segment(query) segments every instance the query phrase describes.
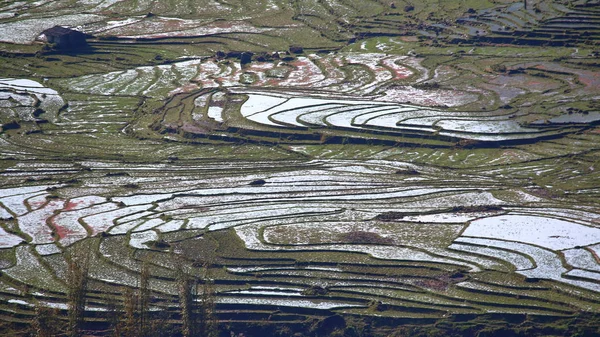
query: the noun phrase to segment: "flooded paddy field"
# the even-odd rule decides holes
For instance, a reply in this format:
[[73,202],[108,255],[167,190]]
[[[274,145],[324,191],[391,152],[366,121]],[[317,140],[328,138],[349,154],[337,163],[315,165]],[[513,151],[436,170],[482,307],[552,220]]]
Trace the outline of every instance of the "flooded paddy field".
[[[41,324],[49,334],[70,331],[110,335],[176,335],[371,336],[431,335],[500,336],[509,332],[521,336],[590,336],[600,333],[600,140],[599,4],[592,1],[409,2],[405,1],[204,1],[196,6],[177,1],[97,1],[73,3],[66,1],[8,2],[0,5],[0,311],[3,332],[26,336]],[[56,25],[70,26],[87,35],[87,45],[64,48],[35,41],[40,33]]]

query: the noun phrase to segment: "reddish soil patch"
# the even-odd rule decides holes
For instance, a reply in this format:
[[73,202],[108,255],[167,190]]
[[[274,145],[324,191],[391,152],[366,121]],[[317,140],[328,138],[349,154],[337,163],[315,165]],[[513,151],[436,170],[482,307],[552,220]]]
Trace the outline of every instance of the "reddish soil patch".
[[33,201],[33,202],[28,200],[27,202],[30,206],[33,209],[37,209],[39,208],[47,202],[45,201]]
[[600,74],[598,73],[583,72],[578,74],[579,76],[579,81],[583,84],[588,87],[596,88],[600,87]]
[[65,205],[64,210],[65,211],[69,211],[74,209],[85,202],[85,201],[81,200],[83,201],[79,201],[73,202],[75,201],[70,201]]
[[196,84],[192,83],[188,83],[181,87],[179,87],[168,94],[171,95],[171,96],[179,93],[185,93],[194,91],[199,89],[199,88]]
[[392,72],[393,78],[395,80],[399,80],[408,78],[414,74],[410,69],[398,64],[392,60],[383,60],[382,64],[386,67],[381,69],[386,69]]
[[186,28],[188,28],[183,25],[181,20],[161,20],[164,29],[170,31],[181,30]]
[[504,152],[503,150],[502,156],[505,157],[515,158],[519,158],[519,157],[517,153],[511,150],[505,150]]
[[321,75],[320,73],[313,71],[313,64],[310,60],[306,59],[297,60],[290,62],[290,65],[296,69],[288,76],[288,81],[293,80],[294,85],[307,85],[314,82],[314,76]]
[[181,130],[187,133],[196,134],[205,134],[209,133],[210,128],[203,128],[198,124],[195,125],[187,123],[183,123],[185,124],[181,127]]
[[426,280],[422,280],[415,282],[415,285],[420,287],[437,291],[444,291],[448,289],[448,287],[449,283],[442,280],[428,279]]
[[61,226],[55,222],[55,218],[56,217],[52,216],[49,221],[54,232],[58,237],[59,241],[60,240],[74,233],[71,229]]
[[401,41],[408,42],[418,42],[419,40],[418,36],[401,36],[400,39]]

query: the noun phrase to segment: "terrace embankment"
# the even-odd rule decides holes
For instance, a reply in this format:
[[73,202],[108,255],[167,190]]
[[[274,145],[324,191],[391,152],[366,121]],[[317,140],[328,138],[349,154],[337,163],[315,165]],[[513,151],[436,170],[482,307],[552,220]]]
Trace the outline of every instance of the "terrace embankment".
[[[551,61],[535,65],[526,61],[508,66],[493,64],[494,58],[469,57],[480,69],[465,68],[467,60],[459,58],[446,59],[437,66],[424,67],[420,58],[390,56],[385,54],[338,53],[323,55],[313,54],[282,66],[280,61],[257,62],[243,67],[229,61],[208,60],[194,63],[193,68],[226,71],[224,78],[202,74],[190,81],[201,88],[197,92],[176,94],[143,114],[138,130],[145,130],[145,125],[172,138],[178,135],[184,139],[219,139],[227,141],[272,144],[332,144],[413,145],[431,147],[498,147],[543,142],[594,129],[600,119],[596,107],[588,100],[588,108],[574,108],[574,89],[579,100],[587,101],[594,90],[589,86],[598,81],[590,72],[562,66]],[[470,77],[484,70],[487,75],[466,85],[453,81],[460,71]],[[254,74],[255,82],[243,84],[238,81],[246,74]],[[279,67],[288,68],[282,74],[272,78],[270,71]],[[583,82],[565,78],[572,75],[592,79]],[[557,93],[550,103],[549,93]],[[535,96],[545,98],[535,104]],[[339,71],[352,66],[352,72]],[[544,105],[554,105],[549,112]],[[518,86],[506,90],[509,84]]]
[[[579,201],[557,196],[542,197],[524,192],[521,185],[530,181],[509,173],[510,167],[450,170],[391,161],[300,161],[280,163],[258,161],[221,163],[206,161],[202,165],[181,161],[167,165],[114,162],[83,162],[67,165],[33,163],[2,173],[12,183],[29,178],[27,186],[2,189],[0,201],[10,218],[3,236],[3,312],[9,321],[22,322],[32,316],[35,305],[55,306],[64,311],[70,300],[63,279],[69,256],[84,247],[89,259],[88,320],[92,326],[109,328],[107,320],[113,309],[126,306],[128,289],[137,289],[141,277],[147,277],[150,316],[154,320],[167,319],[175,330],[180,326],[179,270],[183,269],[199,281],[199,300],[210,294],[213,315],[228,329],[249,334],[276,330],[285,321],[287,335],[316,330],[327,317],[339,315],[337,330],[355,329],[368,322],[374,335],[388,335],[396,324],[418,332],[445,321],[443,331],[465,328],[486,330],[475,323],[490,311],[506,313],[493,319],[498,322],[518,320],[510,329],[538,328],[537,317],[552,317],[567,321],[579,310],[594,311],[600,301],[592,252],[597,251],[600,231],[589,224],[598,215],[569,203],[589,203],[594,191],[579,195]],[[554,160],[523,162],[538,171],[559,170]],[[50,169],[59,184],[41,185],[34,179]],[[505,170],[501,177],[493,170]]]

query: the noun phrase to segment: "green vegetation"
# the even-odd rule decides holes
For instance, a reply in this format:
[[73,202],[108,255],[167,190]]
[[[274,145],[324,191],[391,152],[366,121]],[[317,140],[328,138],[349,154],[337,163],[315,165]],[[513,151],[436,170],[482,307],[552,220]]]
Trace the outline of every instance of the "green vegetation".
[[[6,3],[0,9],[0,332],[4,336],[346,336],[592,336],[600,334],[600,204],[600,116],[598,71],[600,7],[596,1],[411,1],[407,0],[105,1],[55,1]],[[69,25],[91,35],[87,45],[65,47],[33,40],[53,25]]]

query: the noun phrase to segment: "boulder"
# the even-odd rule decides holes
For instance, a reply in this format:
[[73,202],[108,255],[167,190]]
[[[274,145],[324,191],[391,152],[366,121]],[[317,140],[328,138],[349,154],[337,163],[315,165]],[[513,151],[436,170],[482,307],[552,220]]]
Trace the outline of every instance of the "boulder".
[[240,63],[242,66],[247,64],[251,63],[253,54],[249,52],[242,52],[240,55]]
[[291,46],[290,45],[289,51],[294,54],[302,54],[304,52],[303,47],[295,45]]

